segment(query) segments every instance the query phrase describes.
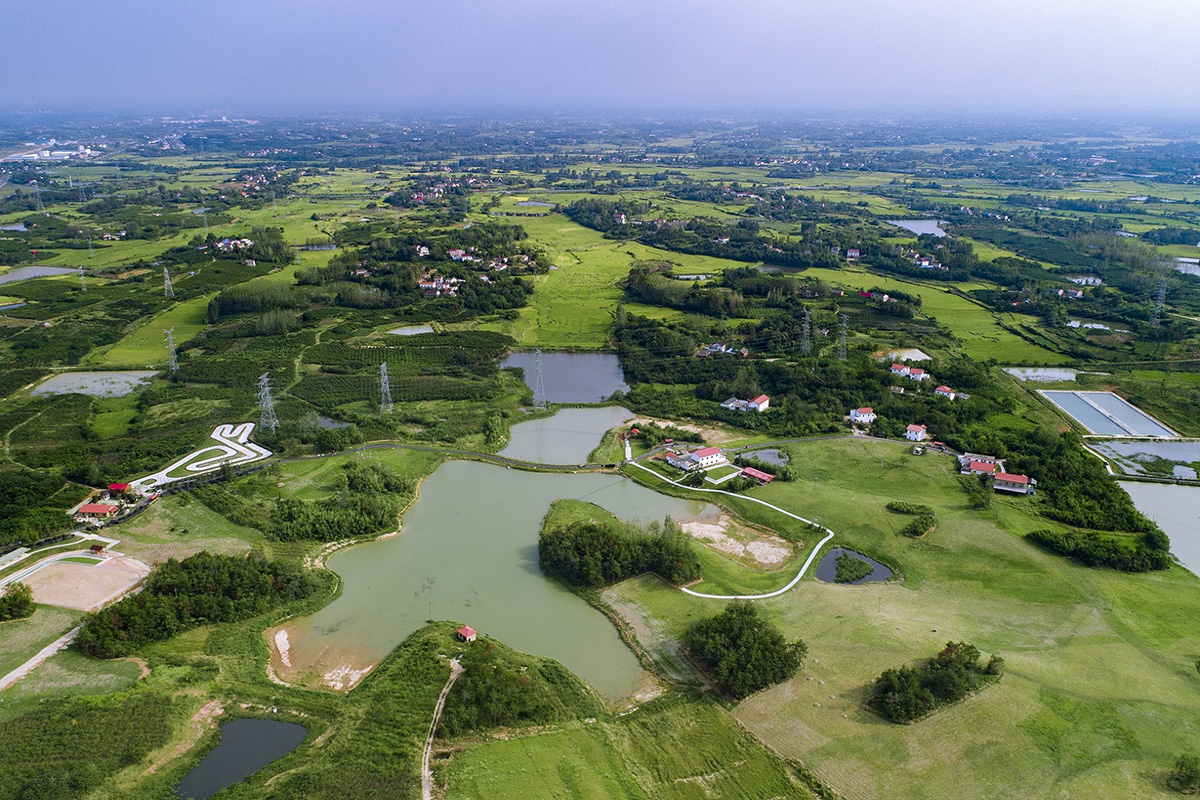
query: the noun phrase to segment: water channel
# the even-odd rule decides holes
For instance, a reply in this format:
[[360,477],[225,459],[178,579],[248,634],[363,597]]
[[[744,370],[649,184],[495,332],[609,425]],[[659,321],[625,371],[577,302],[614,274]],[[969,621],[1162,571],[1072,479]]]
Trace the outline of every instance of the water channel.
[[267,719],[240,718],[221,725],[221,743],[178,783],[176,792],[179,797],[203,800],[223,789],[241,781],[296,749],[308,734],[306,728],[299,724]]
[[[361,544],[336,553],[327,564],[344,578],[344,591],[331,605],[287,627],[289,659],[298,673],[313,673],[328,686],[347,688],[427,620],[457,619],[522,651],[556,658],[610,700],[621,700],[635,691],[646,676],[607,618],[558,583],[543,577],[537,563],[537,538],[544,515],[553,501],[568,498],[590,501],[626,519],[659,520],[669,515],[678,520],[717,517],[716,506],[662,495],[621,476],[609,474],[534,473],[467,461],[450,461],[439,467],[422,485],[419,498],[404,517],[401,536]],[[626,413],[623,409],[572,409],[568,450],[540,450],[554,462],[572,461],[596,446],[612,420]],[[511,448],[526,448],[525,432],[516,427]]]

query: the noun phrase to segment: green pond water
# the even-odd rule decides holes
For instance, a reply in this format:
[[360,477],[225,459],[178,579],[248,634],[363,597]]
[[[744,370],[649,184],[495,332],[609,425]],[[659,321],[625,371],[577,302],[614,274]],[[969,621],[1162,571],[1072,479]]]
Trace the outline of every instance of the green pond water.
[[[419,498],[405,516],[401,536],[357,545],[334,555],[327,564],[344,578],[344,591],[331,605],[289,627],[290,661],[300,670],[312,669],[323,675],[335,667],[362,669],[378,662],[410,634],[432,620],[460,620],[522,651],[556,658],[611,701],[628,697],[646,677],[632,652],[622,643],[609,619],[557,583],[542,576],[537,563],[537,539],[543,518],[553,500],[570,498],[593,502],[625,519],[706,518],[717,515],[715,506],[661,495],[618,475],[532,473],[474,462],[454,461],[443,464],[423,484]],[[612,412],[595,408],[597,424],[592,435],[593,447]]]

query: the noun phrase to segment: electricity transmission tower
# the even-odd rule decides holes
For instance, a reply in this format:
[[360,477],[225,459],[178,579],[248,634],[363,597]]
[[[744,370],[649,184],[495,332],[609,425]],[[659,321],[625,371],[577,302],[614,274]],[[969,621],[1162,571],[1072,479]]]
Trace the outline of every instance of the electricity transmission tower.
[[89,259],[94,258],[94,254],[92,242],[92,237],[89,233],[88,239],[88,243]]
[[1163,277],[1159,282],[1156,290],[1154,302],[1154,312],[1152,324],[1156,327],[1160,325],[1162,314],[1167,292],[1167,280]]
[[260,376],[258,398],[261,410],[260,429],[269,429],[272,433],[277,430],[279,421],[274,408],[269,381],[269,371]]
[[179,368],[178,360],[173,335],[174,327],[164,330],[165,335],[168,348],[169,362],[169,371],[171,375],[177,375]]
[[840,328],[838,355],[839,360],[845,361],[847,357],[846,345],[848,325],[848,317],[845,313],[839,314]]
[[535,381],[534,402],[535,408],[541,409],[545,409],[547,405],[543,375],[543,369],[542,354],[540,348],[535,350],[536,357],[535,364]]
[[209,231],[209,227],[208,223],[206,210],[202,212],[204,223],[205,237],[207,238]]
[[166,267],[163,268],[164,282],[164,297],[171,299],[175,299],[175,294],[169,273],[169,269]]
[[87,293],[86,279],[83,267],[81,265],[78,270],[78,274],[80,279],[81,289],[83,293]]
[[393,410],[393,404],[387,366],[385,361],[381,365],[380,383],[381,381],[381,400],[380,409],[381,413],[386,413],[390,414]]
[[803,314],[801,346],[801,352],[806,355],[810,353],[811,349],[811,316],[809,308],[805,307]]

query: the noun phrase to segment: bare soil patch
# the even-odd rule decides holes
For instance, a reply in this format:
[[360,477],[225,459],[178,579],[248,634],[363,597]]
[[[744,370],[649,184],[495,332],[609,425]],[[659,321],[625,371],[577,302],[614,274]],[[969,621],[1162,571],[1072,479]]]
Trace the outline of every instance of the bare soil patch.
[[149,567],[137,560],[125,558],[112,558],[102,564],[94,566],[61,562],[48,565],[29,576],[25,581],[32,589],[35,602],[48,605],[85,611],[93,611],[120,597],[141,583],[149,572]]

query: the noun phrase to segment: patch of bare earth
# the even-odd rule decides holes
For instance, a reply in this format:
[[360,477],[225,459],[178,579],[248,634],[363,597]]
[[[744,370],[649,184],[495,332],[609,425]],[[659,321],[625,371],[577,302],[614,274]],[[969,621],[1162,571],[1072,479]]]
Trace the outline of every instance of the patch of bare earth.
[[124,557],[113,557],[98,565],[63,562],[50,564],[38,570],[24,581],[32,588],[35,603],[87,611],[93,611],[115,600],[139,585],[149,572],[149,567],[140,561]]
[[193,715],[183,739],[161,756],[147,769],[146,774],[152,774],[169,762],[177,758],[186,752],[198,742],[208,728],[213,727],[213,720],[224,712],[219,700],[211,700],[206,703]]
[[760,531],[738,524],[728,514],[721,514],[714,520],[693,520],[682,522],[679,527],[692,537],[748,566],[767,569],[780,567],[794,556],[795,548],[793,544],[776,535]]

